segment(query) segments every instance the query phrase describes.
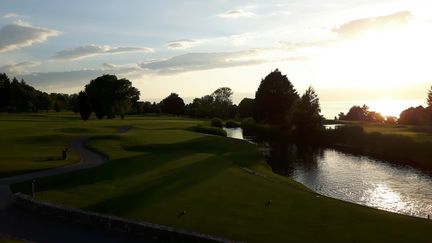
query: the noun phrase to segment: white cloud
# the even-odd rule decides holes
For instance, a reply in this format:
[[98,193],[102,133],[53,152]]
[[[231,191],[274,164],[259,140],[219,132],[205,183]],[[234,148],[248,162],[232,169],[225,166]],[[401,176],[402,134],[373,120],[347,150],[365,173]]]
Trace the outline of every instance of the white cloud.
[[168,49],[178,50],[182,50],[191,48],[201,43],[201,41],[192,39],[180,39],[182,40],[177,40],[168,42],[167,45]]
[[388,30],[389,31],[397,29],[409,22],[412,16],[409,10],[388,15],[357,19],[346,22],[337,27],[332,28],[330,29],[332,36],[331,38],[312,41],[295,42],[286,40],[280,41],[282,48],[293,51],[297,51],[314,48],[322,48],[338,44],[347,40],[351,40],[351,38],[361,37],[365,33],[371,33],[375,32],[379,33],[384,30]]
[[33,45],[35,43],[41,43],[45,41],[50,37],[59,35],[60,33],[59,31],[51,29],[33,26],[31,24],[21,21],[16,21],[15,23],[3,26],[0,30],[0,52],[4,52],[14,50],[25,47]]
[[18,73],[25,73],[29,72],[29,69],[37,66],[41,63],[39,62],[30,61],[26,61],[24,62],[14,63],[5,65],[0,67],[0,72],[11,73],[15,74]]
[[114,47],[107,45],[102,46],[94,45],[89,45],[87,46],[82,46],[57,52],[57,54],[53,57],[54,59],[75,60],[81,59],[93,56],[108,54],[118,54],[129,53],[140,52],[149,53],[155,51],[151,48],[141,47]]
[[3,18],[17,18],[21,17],[19,14],[15,13],[8,13],[4,15],[3,14]]
[[408,23],[412,16],[411,12],[407,11],[401,11],[393,14],[382,16],[358,19],[352,20],[339,26],[332,29],[332,31],[336,33],[341,37],[356,37],[368,31],[377,31],[390,30],[398,28]]
[[252,17],[256,15],[253,12],[247,11],[240,9],[236,9],[238,10],[230,10],[220,14],[218,16],[222,18],[230,18],[234,19],[248,17]]
[[203,70],[207,70],[221,68],[226,68],[240,66],[254,65],[264,63],[285,60],[297,61],[305,59],[302,57],[288,55],[284,50],[275,48],[263,48],[261,49],[252,49],[240,51],[230,52],[200,53],[189,53],[165,59],[153,61],[143,62],[138,65],[143,69],[150,71],[155,71],[161,74],[169,74]]

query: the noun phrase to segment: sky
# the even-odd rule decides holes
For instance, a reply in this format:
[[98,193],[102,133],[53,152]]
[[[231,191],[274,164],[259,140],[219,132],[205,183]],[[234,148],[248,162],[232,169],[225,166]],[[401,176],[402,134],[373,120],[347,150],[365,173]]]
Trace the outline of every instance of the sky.
[[189,103],[194,97],[200,97],[213,92],[217,88],[227,86],[234,90],[234,103],[238,103],[243,97],[253,97],[260,82],[268,74],[277,68],[288,77],[300,94],[310,86],[314,87],[320,98],[323,116],[331,118],[341,112],[347,112],[352,105],[365,105],[386,115],[396,115],[409,106],[425,105],[427,91],[432,84],[431,60],[432,52],[432,0],[341,0],[332,1],[302,0],[280,1],[185,0],[149,1],[136,0],[122,1],[118,0],[68,1],[0,0],[0,71],[19,78],[24,78],[26,82],[45,92],[77,93],[91,80],[106,73],[131,80],[141,93],[141,100],[158,101],[175,91]]

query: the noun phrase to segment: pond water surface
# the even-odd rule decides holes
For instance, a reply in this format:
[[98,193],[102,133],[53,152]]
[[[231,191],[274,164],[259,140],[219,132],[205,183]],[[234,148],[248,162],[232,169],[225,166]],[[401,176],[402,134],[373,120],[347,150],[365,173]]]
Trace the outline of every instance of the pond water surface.
[[[314,191],[323,195],[359,204],[397,213],[425,218],[432,215],[432,176],[407,166],[396,165],[368,157],[348,154],[332,149],[324,149],[305,147],[299,147],[293,144],[261,142],[257,144],[264,153],[266,159],[274,172],[291,178],[303,184]],[[225,129],[229,137],[240,139],[250,140],[250,138],[244,138],[241,128]]]

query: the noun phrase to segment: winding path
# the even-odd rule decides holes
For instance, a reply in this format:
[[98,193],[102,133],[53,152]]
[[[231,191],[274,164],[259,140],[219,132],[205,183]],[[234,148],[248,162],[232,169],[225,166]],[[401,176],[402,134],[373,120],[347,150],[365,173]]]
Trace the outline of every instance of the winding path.
[[[103,230],[86,227],[76,224],[63,221],[57,219],[36,214],[13,207],[12,202],[12,193],[8,185],[48,176],[61,174],[102,165],[101,164],[109,160],[101,155],[89,150],[85,147],[85,143],[89,140],[89,137],[81,137],[69,143],[68,148],[72,151],[80,155],[81,161],[78,163],[44,171],[36,172],[5,178],[0,179],[0,233],[35,242],[67,242],[105,242],[109,243],[114,242],[143,242],[143,239],[138,239],[121,234],[110,232]],[[129,130],[130,126],[122,126],[117,132],[125,132]]]

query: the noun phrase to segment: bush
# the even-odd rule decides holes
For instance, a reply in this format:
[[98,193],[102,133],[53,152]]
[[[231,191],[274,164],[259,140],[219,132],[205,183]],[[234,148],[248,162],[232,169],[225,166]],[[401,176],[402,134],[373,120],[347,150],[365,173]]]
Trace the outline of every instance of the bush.
[[213,118],[211,121],[211,126],[214,127],[222,128],[224,124],[223,125],[223,121],[219,118]]
[[251,117],[249,117],[244,119],[243,119],[241,123],[241,127],[244,129],[253,129],[256,125],[255,119]]
[[226,137],[227,135],[226,131],[221,128],[215,127],[211,127],[202,125],[199,125],[192,127],[190,130],[201,133],[215,135],[219,136],[223,136]]
[[229,120],[225,122],[225,126],[228,128],[235,128],[240,127],[240,124],[237,122],[233,120]]

